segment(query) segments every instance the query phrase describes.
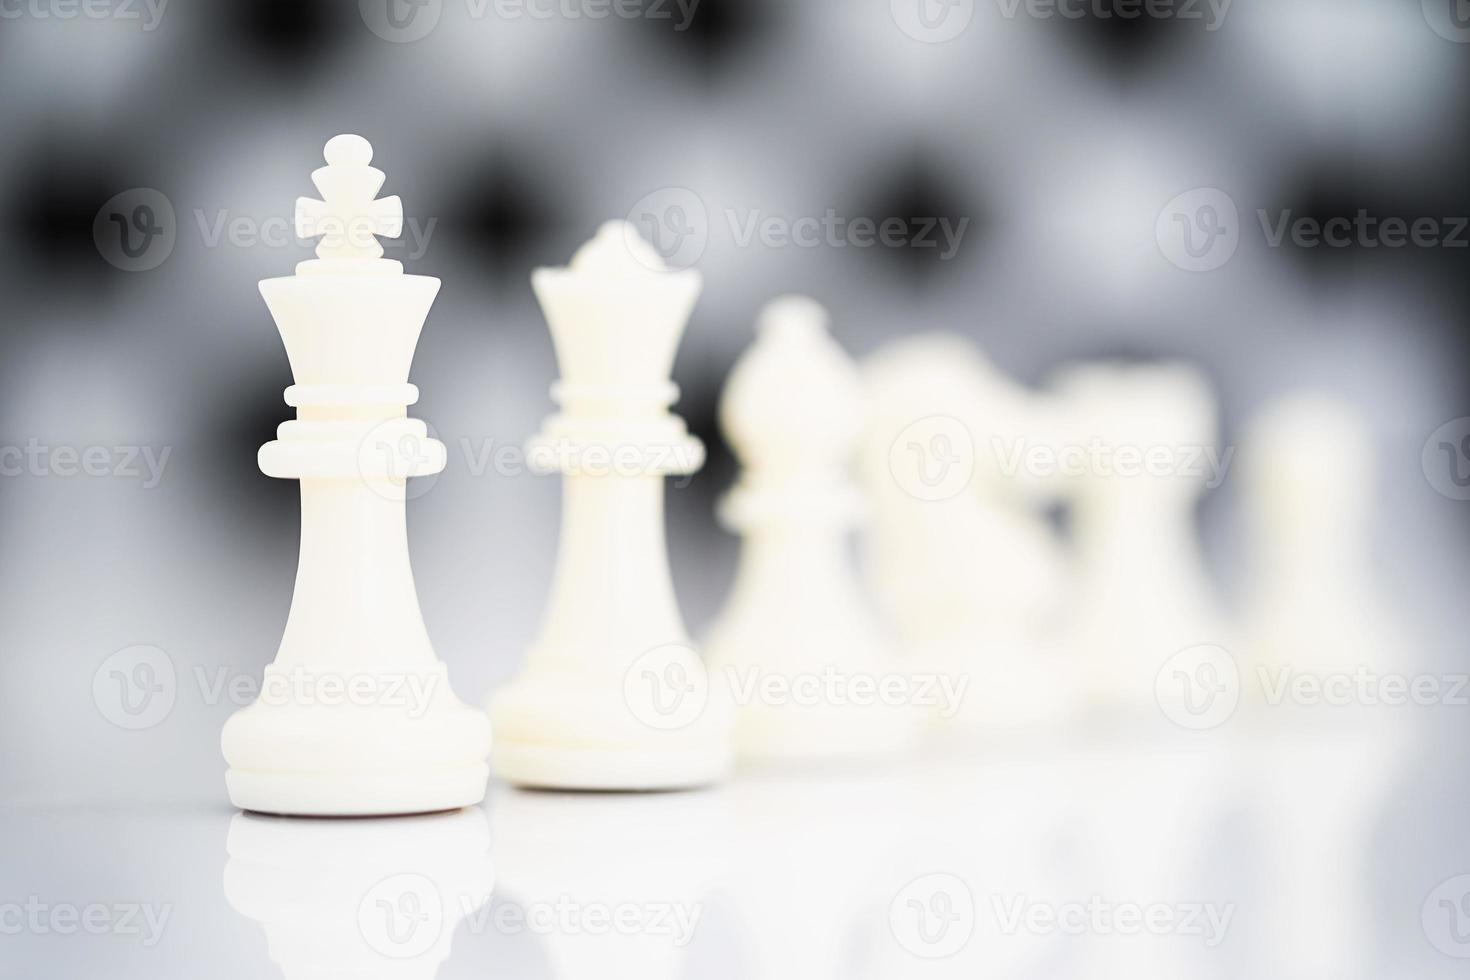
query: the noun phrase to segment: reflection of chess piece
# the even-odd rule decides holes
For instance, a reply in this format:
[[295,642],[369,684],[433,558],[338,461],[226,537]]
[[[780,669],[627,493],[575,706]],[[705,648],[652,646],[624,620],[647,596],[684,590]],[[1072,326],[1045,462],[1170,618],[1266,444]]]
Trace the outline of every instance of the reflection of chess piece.
[[966,697],[946,728],[971,735],[996,727],[1052,725],[1066,717],[1071,700],[1069,671],[1061,669],[1049,634],[1066,581],[1059,544],[1038,508],[1055,489],[1049,475],[1027,465],[1027,454],[1050,441],[1053,424],[1045,401],[1006,378],[963,337],[938,334],[901,340],[872,355],[862,366],[872,414],[861,470],[875,509],[867,547],[870,582],[885,614],[897,626],[903,646],[914,661],[948,676],[971,678]]
[[[847,469],[862,431],[863,394],[855,366],[827,332],[827,312],[808,298],[788,297],[771,302],[760,315],[758,340],[733,367],[721,403],[722,426],[744,466],[740,481],[721,503],[722,521],[744,537],[733,593],[711,631],[705,647],[717,679],[736,696],[736,748],[748,759],[865,758],[898,752],[910,742],[919,717],[913,704],[878,701],[873,694],[895,670],[851,569],[843,538],[864,509]],[[763,684],[772,678],[784,683],[779,698],[762,697]]]
[[1184,649],[1209,644],[1229,645],[1225,624],[1199,548],[1194,509],[1212,474],[1210,462],[1220,458],[1215,445],[1215,408],[1206,380],[1191,367],[1169,364],[1130,366],[1106,363],[1076,366],[1059,374],[1055,390],[1068,415],[1071,433],[1065,447],[1078,472],[1072,488],[1072,520],[1079,564],[1078,604],[1070,646],[1086,665],[1092,702],[1104,710],[1158,716],[1155,679],[1170,658]]
[[722,790],[671,795],[574,795],[504,790],[493,800],[493,838],[504,845],[494,852],[499,880],[492,918],[531,934],[544,953],[554,980],[670,980],[691,975],[684,965],[703,936],[711,892],[721,879],[732,831],[725,813],[728,802]]
[[397,236],[403,220],[399,199],[373,200],[385,176],[369,165],[373,149],[359,136],[338,136],[326,144],[327,165],[311,175],[325,201],[298,200],[298,233],[322,238],[316,260],[300,263],[295,276],[262,281],[261,288],[287,348],[296,382],[285,394],[298,417],[279,426],[278,439],[260,448],[259,462],[266,475],[301,480],[302,522],[300,561],[291,610],[277,658],[266,670],[259,700],[229,719],[222,737],[231,800],[244,809],[293,814],[350,815],[422,812],[471,805],[484,797],[490,737],[487,719],[455,699],[425,631],[414,587],[406,538],[404,491],[406,477],[440,472],[446,449],[405,413],[418,392],[406,379],[420,330],[439,287],[438,279],[404,274],[399,262],[384,259],[375,235]]
[[239,813],[231,823],[223,891],[234,910],[265,927],[270,956],[289,980],[325,980],[343,977],[430,980],[449,954],[453,935],[462,919],[479,915],[494,886],[487,820],[482,810],[469,810],[407,818],[386,818],[341,822],[301,821]]
[[[1371,701],[1375,687],[1359,688],[1358,677],[1408,676],[1411,647],[1405,630],[1386,606],[1368,554],[1377,469],[1369,424],[1351,407],[1322,396],[1299,395],[1269,407],[1247,431],[1240,461],[1252,520],[1252,574],[1245,619],[1250,646],[1246,679],[1257,750],[1252,769],[1270,865],[1279,876],[1272,889],[1273,959],[1286,975],[1311,980],[1359,977],[1373,920],[1365,855],[1397,761],[1405,747],[1401,708]],[[1305,704],[1292,693],[1303,680],[1312,694]]]
[[611,221],[562,268],[537,269],[531,281],[548,320],[563,376],[552,391],[561,408],[529,449],[532,463],[564,473],[563,514],[557,567],[546,617],[523,673],[494,697],[490,709],[497,729],[496,770],[505,780],[522,785],[583,789],[651,789],[692,786],[720,779],[729,767],[730,753],[725,715],[708,698],[708,684],[679,614],[667,561],[663,523],[664,477],[699,468],[703,447],[668,410],[678,393],[669,376],[676,347],[701,286],[697,271],[666,272],[657,254],[630,226]]

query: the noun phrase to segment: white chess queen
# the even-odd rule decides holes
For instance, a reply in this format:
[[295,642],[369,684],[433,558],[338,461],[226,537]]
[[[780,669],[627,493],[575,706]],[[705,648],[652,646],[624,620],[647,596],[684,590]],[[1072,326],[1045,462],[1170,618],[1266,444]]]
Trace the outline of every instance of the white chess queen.
[[299,815],[376,815],[444,810],[478,803],[487,787],[490,734],[487,718],[456,699],[422,621],[409,560],[404,505],[406,478],[440,472],[446,463],[445,447],[405,413],[418,391],[406,380],[417,340],[440,284],[436,278],[404,274],[400,263],[385,259],[375,236],[400,233],[403,213],[398,198],[374,199],[385,175],[369,165],[373,149],[359,136],[337,136],[326,146],[327,165],[311,175],[324,200],[298,200],[297,235],[321,238],[316,260],[300,263],[294,276],[266,280],[259,285],[287,348],[295,381],[285,398],[298,412],[258,454],[266,475],[301,480],[302,524],[299,566],[290,613],[275,661],[266,668],[259,700],[228,719],[222,737],[230,798],[241,809]]
[[694,471],[703,463],[703,446],[668,409],[679,393],[669,377],[676,348],[701,287],[695,270],[672,271],[630,224],[609,221],[576,253],[568,267],[536,269],[531,284],[548,321],[562,377],[551,392],[560,407],[527,449],[533,467],[564,474],[561,533],[554,581],[544,623],[522,673],[491,700],[491,716],[498,736],[493,762],[498,776],[518,785],[574,789],[626,790],[665,789],[707,784],[723,777],[731,764],[727,709],[715,696],[680,615],[668,567],[663,522],[664,477]]

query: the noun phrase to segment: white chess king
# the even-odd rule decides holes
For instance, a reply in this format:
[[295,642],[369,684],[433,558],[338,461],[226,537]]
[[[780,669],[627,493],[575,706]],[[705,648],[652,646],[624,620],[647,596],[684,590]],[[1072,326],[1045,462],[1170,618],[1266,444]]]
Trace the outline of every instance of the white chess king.
[[656,251],[626,222],[608,222],[573,256],[569,267],[537,269],[532,277],[533,289],[548,321],[562,377],[551,392],[560,409],[528,447],[532,465],[564,474],[562,523],[555,576],[544,623],[520,676],[494,696],[490,712],[498,737],[493,762],[499,776],[517,785],[572,789],[647,790],[695,786],[719,780],[731,764],[727,714],[710,687],[676,604],[665,548],[663,497],[665,476],[696,471],[703,461],[703,446],[668,409],[679,393],[669,378],[675,351],[702,284],[696,270],[669,271]]
[[[864,429],[864,392],[856,366],[828,332],[828,312],[814,300],[790,295],[770,302],[759,315],[757,340],[732,369],[720,403],[722,427],[745,468],[738,483],[721,502],[721,522],[744,537],[734,589],[710,633],[705,650],[720,679],[735,694],[736,748],[742,759],[769,763],[829,758],[869,759],[897,753],[915,741],[923,709],[896,699],[886,702],[872,694],[896,670],[849,560],[846,537],[867,511],[849,471]],[[770,677],[823,693],[767,700],[753,696]]]
[[406,413],[418,390],[406,381],[416,343],[441,282],[435,278],[404,274],[400,262],[385,259],[376,236],[397,237],[403,213],[398,197],[374,200],[385,175],[371,166],[372,148],[362,137],[342,135],[325,145],[326,166],[311,175],[324,200],[298,199],[296,217],[299,237],[321,237],[316,259],[299,264],[294,276],[265,280],[259,285],[287,349],[295,381],[284,397],[298,412],[259,453],[259,466],[268,476],[301,480],[302,520],[299,565],[291,609],[276,659],[266,668],[259,700],[229,718],[222,736],[230,798],[243,809],[295,815],[378,815],[435,811],[476,804],[486,792],[490,732],[487,718],[456,699],[428,637],[417,600],[406,540],[405,479],[440,472],[446,463],[446,448]]

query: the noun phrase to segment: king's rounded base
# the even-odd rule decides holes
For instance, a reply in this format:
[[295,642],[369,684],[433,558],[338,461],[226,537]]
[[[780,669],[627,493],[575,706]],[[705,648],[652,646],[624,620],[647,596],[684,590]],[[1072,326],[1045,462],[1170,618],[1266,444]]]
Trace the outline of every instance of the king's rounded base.
[[619,689],[603,690],[524,678],[495,695],[489,714],[497,734],[492,759],[493,772],[507,783],[526,788],[595,791],[659,791],[702,787],[724,780],[734,764],[726,706],[712,702],[703,706],[696,716],[675,718],[679,725],[660,729],[628,708]]
[[487,763],[446,770],[430,770],[314,772],[227,770],[226,783],[231,802],[240,809],[269,814],[332,817],[408,815],[453,810],[478,804],[484,798],[489,772]]
[[[434,685],[435,694],[426,703],[409,699],[380,704],[335,704],[258,701],[230,717],[220,739],[229,768],[226,780],[231,801],[239,808],[265,813],[308,816],[388,816],[449,810],[480,803],[486,791],[491,737],[488,717],[453,698],[446,685]],[[442,663],[425,673],[425,681],[443,677]]]

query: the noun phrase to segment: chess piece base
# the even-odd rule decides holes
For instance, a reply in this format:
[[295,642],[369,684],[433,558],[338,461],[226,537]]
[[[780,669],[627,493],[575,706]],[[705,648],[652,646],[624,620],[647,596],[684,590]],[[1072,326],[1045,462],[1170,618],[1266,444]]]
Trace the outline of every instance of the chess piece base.
[[496,775],[510,784],[526,788],[596,791],[652,791],[696,788],[725,780],[733,766],[733,754],[728,736],[728,715],[719,704],[710,704],[699,717],[680,729],[658,730],[639,722],[623,703],[621,690],[566,689],[542,681],[524,678],[499,692],[489,708],[496,735],[491,761]]
[[592,747],[555,747],[540,745],[506,743],[503,739],[497,745],[492,756],[496,773],[507,782],[524,788],[624,792],[692,789],[717,783],[727,776],[730,766],[728,758],[723,753],[696,748],[680,752],[664,750],[650,752],[631,747],[600,749]]
[[758,765],[814,762],[873,761],[900,756],[915,746],[922,718],[916,712],[907,714],[898,710],[833,709],[818,711],[806,706],[785,706],[774,709],[744,708],[737,712],[735,727],[736,750],[741,761]]
[[225,779],[232,804],[243,810],[269,814],[328,817],[405,815],[454,810],[480,803],[489,775],[488,765],[482,763],[449,770],[418,770],[323,773],[228,771]]
[[265,813],[305,816],[385,816],[444,811],[477,804],[483,799],[490,771],[485,760],[492,744],[487,716],[447,697],[419,716],[394,708],[256,703],[229,718],[221,740],[229,764],[225,782],[233,804],[242,809]]

